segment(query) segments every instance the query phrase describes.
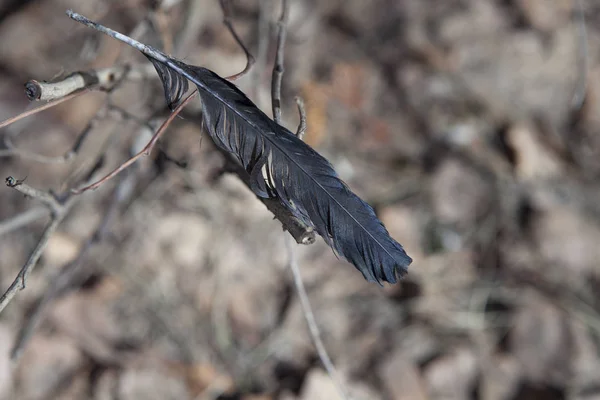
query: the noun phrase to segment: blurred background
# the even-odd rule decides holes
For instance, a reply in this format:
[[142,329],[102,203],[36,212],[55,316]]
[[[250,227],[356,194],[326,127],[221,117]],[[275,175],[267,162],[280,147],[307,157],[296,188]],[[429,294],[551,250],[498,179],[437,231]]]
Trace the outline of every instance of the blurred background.
[[[294,95],[305,99],[308,124],[305,140],[330,160],[351,188],[374,207],[390,232],[414,259],[407,277],[397,286],[368,284],[353,266],[337,258],[323,242],[297,247],[297,257],[323,339],[350,392],[355,399],[473,399],[496,400],[547,399],[600,399],[600,62],[600,3],[594,0],[290,0],[283,97],[284,124],[293,131],[299,122]],[[49,242],[27,285],[0,315],[0,399],[186,399],[299,400],[340,398],[312,345],[292,279],[281,225],[235,176],[220,173],[223,160],[199,128],[197,100],[170,127],[154,153],[97,190],[78,196]],[[208,67],[224,77],[243,70],[246,57],[224,25],[222,10],[217,0],[36,0],[1,0],[0,5],[0,120],[39,106],[28,102],[23,86],[29,79],[57,81],[74,72],[118,65],[138,66],[148,61],[134,51],[68,19],[64,11],[69,8],[193,64]],[[105,174],[129,156],[168,115],[160,82],[152,73],[143,79],[123,80],[112,92],[93,91],[0,129],[0,176],[17,178],[38,189],[62,194],[81,183],[95,164]],[[281,5],[275,0],[233,0],[231,22],[258,62],[237,84],[270,115],[270,81],[275,49],[275,25]],[[38,242],[51,217],[42,203],[4,186],[0,190],[0,291],[8,287]],[[76,155],[65,158],[84,130],[89,133]]]

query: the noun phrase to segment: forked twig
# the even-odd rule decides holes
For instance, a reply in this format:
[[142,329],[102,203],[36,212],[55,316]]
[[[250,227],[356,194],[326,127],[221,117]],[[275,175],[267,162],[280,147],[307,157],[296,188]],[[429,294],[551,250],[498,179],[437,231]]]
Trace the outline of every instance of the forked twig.
[[[16,122],[22,119],[40,112],[92,90],[101,90],[109,92],[125,80],[134,81],[148,78],[156,75],[154,68],[150,63],[144,63],[131,66],[127,65],[111,67],[95,70],[75,72],[60,81],[52,82],[42,82],[35,80],[28,81],[25,85],[26,94],[30,101],[48,101],[48,103],[10,118],[0,123],[0,128]],[[9,135],[4,136],[5,149],[0,150],[0,157],[14,156],[40,163],[55,163],[60,164],[65,163],[73,159],[90,130],[92,123],[96,121],[98,113],[80,135],[71,149],[61,156],[47,156],[35,153],[16,147],[12,142]]]
[[26,196],[38,199],[54,214],[57,214],[61,212],[63,208],[63,206],[55,196],[50,193],[36,189],[24,183],[25,179],[20,180],[16,179],[9,175],[5,180],[6,186],[14,189]]
[[[275,198],[265,198],[257,197],[274,215],[282,224],[285,230],[289,232],[299,244],[309,245],[315,242],[315,232],[283,206],[279,200]],[[113,30],[98,24],[72,11],[66,13],[73,19],[117,39],[129,44],[143,53],[159,59],[165,59],[166,55],[135,40]],[[233,172],[249,187],[251,187],[250,178],[246,170],[234,160],[231,157],[227,152],[220,150],[225,158],[225,165],[220,172]],[[245,53],[248,57],[246,67],[243,71],[225,79],[234,80],[246,74],[253,63],[253,59],[243,43],[235,31],[232,25],[227,25],[239,45],[243,48]],[[223,11],[226,18],[230,18],[231,12],[226,8],[230,2],[222,0],[221,4],[225,7]],[[109,179],[130,164],[123,164],[105,178]],[[94,187],[79,189],[81,190],[87,190]],[[96,186],[102,183],[97,181]],[[126,163],[131,163],[131,159]]]
[[[80,194],[88,190],[97,188],[104,183],[132,164],[141,157],[150,153],[157,141],[162,135],[168,126],[173,120],[197,93],[195,89],[185,100],[180,103],[151,139],[147,146],[141,151],[122,164],[110,173],[98,181],[83,188],[71,190],[73,194]],[[125,35],[96,23],[71,10],[67,10],[67,15],[74,20],[99,31],[125,43],[135,48],[145,54],[147,54],[159,60],[166,60],[166,55]],[[237,34],[231,23],[230,19],[231,13],[228,0],[220,0],[223,9],[224,17],[224,23],[230,31],[237,43],[241,46],[247,57],[247,64],[243,71],[226,78],[227,79],[233,81],[246,74],[254,62],[254,58],[249,52]]]
[[[41,200],[51,212],[51,220],[46,226],[42,235],[33,251],[13,282],[0,298],[0,313],[4,309],[20,290],[25,288],[27,278],[38,262],[47,245],[49,238],[53,234],[69,212],[78,197],[66,193],[60,196],[60,200],[50,192],[44,192],[28,186],[23,181],[9,177],[5,180],[7,185],[24,194]],[[49,102],[42,106],[24,113],[0,123],[0,128],[71,99],[89,91],[90,86]],[[39,217],[41,213],[37,207],[37,212],[33,213],[25,212],[0,225],[3,234],[24,225]],[[70,158],[79,148],[92,127],[99,114],[97,113],[88,126],[80,135],[71,151],[62,157],[66,159]],[[104,155],[100,154],[97,161],[91,169],[86,180],[90,180],[100,164]],[[5,144],[9,146],[10,155],[16,154],[24,157],[24,152],[12,147],[12,143],[5,138]],[[28,88],[34,91],[38,89],[42,91],[56,89],[51,86],[41,86],[37,88]],[[110,69],[105,70],[108,81],[109,79]],[[27,94],[36,95],[32,92]]]
[[84,262],[85,258],[92,247],[103,239],[109,231],[109,225],[116,215],[118,210],[118,206],[127,200],[129,196],[132,192],[131,187],[135,185],[135,174],[130,173],[123,176],[114,192],[112,196],[111,201],[95,231],[90,235],[74,260],[63,266],[58,274],[50,283],[47,289],[40,300],[25,321],[16,339],[11,352],[11,359],[16,360],[19,358],[23,350],[41,322],[46,311],[51,304],[58,298],[68,291],[72,287],[86,277],[82,275],[86,266]]
[[[52,220],[46,227],[42,235],[35,248],[11,285],[0,298],[0,314],[18,292],[26,287],[26,280],[31,272],[37,264],[47,244],[50,237],[56,230],[75,202],[73,197],[69,198],[64,204],[59,202],[46,193],[22,184],[16,185],[9,183],[7,178],[7,186],[14,188],[25,194],[34,196],[40,199],[45,205],[49,207],[52,213]],[[41,192],[45,195],[38,196]]]

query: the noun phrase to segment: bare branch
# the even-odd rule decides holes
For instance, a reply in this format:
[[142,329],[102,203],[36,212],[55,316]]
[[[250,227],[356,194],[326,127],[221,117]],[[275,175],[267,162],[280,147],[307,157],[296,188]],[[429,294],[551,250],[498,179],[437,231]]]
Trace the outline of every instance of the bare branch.
[[[97,89],[108,91],[112,90],[125,80],[133,81],[146,79],[150,77],[156,77],[155,70],[149,62],[132,66],[120,66],[82,72],[77,72],[58,82],[50,83],[31,80],[26,83],[26,94],[30,100],[49,100],[50,102],[42,106],[18,115],[0,123],[0,128],[10,124],[71,99],[90,90]],[[100,115],[97,114],[80,135],[72,148],[63,155],[54,157],[35,153],[16,147],[12,142],[9,135],[4,136],[4,143],[7,148],[0,151],[0,157],[17,156],[34,162],[60,164],[68,162],[74,157]]]
[[56,230],[74,203],[71,199],[67,200],[64,204],[60,202],[51,194],[41,191],[23,183],[23,180],[18,180],[9,176],[5,181],[7,186],[13,188],[26,195],[40,200],[50,211],[52,217],[50,222],[46,227],[42,235],[35,248],[13,282],[0,299],[0,314],[18,292],[26,287],[26,280],[33,269],[36,265],[46,246],[50,237]]
[[11,285],[4,294],[0,298],[0,314],[19,291],[25,288],[26,279],[38,261],[50,237],[55,231],[62,221],[62,218],[54,218],[46,228],[40,240],[24,266],[19,273]]
[[128,174],[122,178],[113,193],[111,202],[106,210],[102,219],[94,232],[90,235],[74,260],[63,266],[57,276],[51,281],[42,297],[32,312],[28,315],[27,319],[19,333],[11,352],[11,358],[17,361],[29,340],[41,322],[44,315],[49,306],[58,298],[66,293],[69,289],[81,283],[88,275],[82,273],[86,264],[84,261],[90,249],[104,238],[108,232],[109,223],[115,218],[118,210],[118,206],[127,200],[132,192],[131,188],[135,185],[135,174]]
[[[28,276],[37,264],[47,244],[50,237],[56,230],[74,203],[74,198],[72,197],[63,204],[56,205],[54,209],[51,221],[46,227],[40,239],[35,248],[13,282],[0,299],[0,314],[4,309],[16,295],[19,291],[25,289]],[[35,194],[39,194],[39,191],[33,189]],[[19,185],[14,188],[22,188],[23,185]],[[43,196],[37,198],[41,199]]]
[[[64,219],[78,198],[67,193],[60,201],[50,193],[46,193],[30,187],[21,181],[8,177],[6,181],[7,185],[18,190],[24,194],[39,199],[51,210],[51,218],[35,248],[13,282],[0,299],[0,314],[18,292],[25,288],[27,278],[39,260],[50,238]],[[140,79],[150,76],[150,70],[154,74],[153,69],[149,69],[149,64],[134,68],[124,67],[126,71],[107,68],[96,72],[99,83],[109,83],[116,75],[110,75],[117,72],[124,73],[129,79]],[[63,97],[52,101],[42,106],[12,118],[0,123],[0,128],[41,111],[49,108],[78,96],[89,91],[88,86]],[[110,109],[106,103],[93,118],[77,140],[72,150],[62,158],[69,158],[77,151],[93,126],[105,110]],[[38,94],[34,91],[39,90],[39,98],[43,97],[45,89],[57,96],[57,87],[38,85],[33,84],[30,88],[32,96]],[[30,222],[33,218],[33,214],[27,218],[15,219],[19,224],[12,223],[13,226]],[[11,147],[11,155],[17,153],[23,156],[23,152]],[[123,79],[114,79],[114,85],[120,83]],[[95,164],[90,175],[94,172],[99,163]],[[59,88],[58,92],[69,90]],[[71,84],[63,86],[72,88]],[[133,29],[137,31],[140,25]],[[9,140],[8,147],[12,146]],[[7,228],[14,229],[11,225]],[[102,153],[98,157],[103,158]],[[110,99],[110,94],[106,101]]]
[[131,66],[126,65],[122,66],[117,66],[95,70],[75,72],[60,81],[54,82],[40,82],[36,80],[30,80],[25,84],[27,97],[32,101],[37,100],[55,100],[66,96],[74,92],[84,89],[97,89],[107,91],[114,89],[119,83],[125,80],[141,80],[157,76],[151,63],[144,63]]
[[30,197],[40,200],[43,204],[47,206],[53,214],[58,214],[62,212],[64,207],[53,195],[47,192],[36,189],[24,183],[25,179],[21,180],[18,180],[10,176],[5,179],[6,186],[13,188],[23,194]]

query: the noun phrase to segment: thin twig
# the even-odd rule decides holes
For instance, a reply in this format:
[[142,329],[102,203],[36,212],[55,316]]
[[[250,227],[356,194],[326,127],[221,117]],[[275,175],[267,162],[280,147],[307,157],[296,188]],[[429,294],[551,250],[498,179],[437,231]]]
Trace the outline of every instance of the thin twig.
[[[27,279],[39,260],[47,244],[50,237],[56,230],[75,202],[73,197],[71,197],[58,209],[53,210],[53,214],[51,222],[46,227],[42,235],[35,248],[13,282],[0,299],[0,314],[4,309],[16,295],[21,290],[25,289]],[[20,187],[19,185],[14,188]]]
[[36,247],[19,273],[13,282],[0,299],[0,314],[19,291],[25,288],[27,278],[39,259],[50,237],[55,231],[63,219],[55,217],[46,228]]
[[89,121],[85,128],[81,131],[70,149],[60,156],[48,156],[41,154],[32,152],[15,146],[11,139],[11,135],[5,135],[3,142],[7,149],[0,150],[0,157],[16,156],[30,161],[48,164],[63,164],[68,162],[75,158],[81,147],[89,135],[99,122],[101,120],[108,117],[114,117],[132,120],[142,126],[145,122],[124,110],[110,104],[105,104]]
[[295,251],[295,246],[286,236],[286,247],[289,257],[289,266],[292,271],[295,285],[297,290],[302,308],[311,336],[319,357],[328,374],[333,381],[342,399],[349,399],[344,386],[326,350],[321,338],[320,331],[316,322],[301,276]]
[[134,163],[143,156],[149,155],[158,140],[166,130],[171,123],[186,105],[197,95],[198,91],[194,90],[191,94],[186,97],[173,111],[153,136],[146,146],[139,152],[108,174],[99,180],[91,184],[79,189],[73,189],[71,192],[78,195],[86,191],[97,188],[107,181],[109,180]]
[[42,321],[44,315],[49,306],[72,287],[86,278],[81,274],[86,265],[84,261],[89,251],[94,245],[103,240],[107,233],[110,222],[114,219],[117,213],[119,205],[126,201],[131,193],[131,186],[135,185],[135,174],[128,174],[122,178],[112,196],[111,202],[104,214],[103,218],[95,230],[88,238],[86,242],[81,248],[74,260],[63,266],[58,274],[51,282],[33,311],[29,314],[19,333],[11,351],[11,360],[17,360],[20,356],[27,343]]
[[[40,82],[36,80],[30,80],[25,85],[27,97],[32,101],[40,100],[50,102],[42,106],[8,119],[0,123],[0,128],[18,121],[26,117],[55,106],[87,91],[97,89],[107,91],[111,91],[119,84],[125,80],[133,81],[156,77],[156,73],[151,63],[119,66],[81,72],[76,72],[57,82]],[[34,162],[60,164],[66,163],[73,159],[90,130],[92,123],[97,121],[98,113],[90,122],[86,128],[77,139],[72,149],[60,156],[46,156],[18,148],[11,142],[10,135],[4,135],[4,145],[8,148],[0,150],[0,157],[17,156]]]
[[[38,262],[47,245],[49,238],[53,234],[64,219],[78,198],[77,196],[71,196],[68,192],[61,196],[60,201],[52,194],[43,192],[25,185],[22,181],[9,177],[6,181],[7,185],[25,194],[40,199],[51,211],[51,218],[35,248],[22,268],[16,278],[0,299],[0,311],[1,313],[19,291],[25,288],[27,278]],[[50,102],[42,106],[12,118],[0,123],[0,128],[15,122],[21,119],[71,99],[89,91],[87,88],[80,90]],[[78,148],[91,128],[91,124],[87,130],[81,135],[74,147]],[[96,162],[85,180],[91,180],[100,162]],[[107,69],[103,71],[110,74],[110,69]],[[102,106],[101,111],[107,108]],[[41,87],[42,93],[45,87]],[[134,30],[138,30],[139,25]],[[121,81],[117,80],[116,84]],[[100,154],[100,158],[104,157]]]
[[297,96],[296,95],[295,99],[300,117],[300,122],[297,129],[296,134],[296,136],[302,140],[306,131],[307,127],[306,117],[306,113],[304,105],[304,102],[301,97]]
[[38,113],[42,111],[50,108],[79,96],[89,91],[84,89],[80,91],[76,92],[62,98],[54,100],[41,106],[31,110],[22,113],[16,116],[12,117],[0,122],[0,128],[2,128],[18,121],[25,118]]
[[21,180],[18,180],[10,176],[5,179],[6,186],[14,189],[25,195],[39,200],[45,205],[49,208],[52,213],[57,214],[61,212],[64,206],[56,199],[56,197],[49,193],[32,187],[24,183],[25,179]]
[[279,124],[281,123],[281,87],[284,70],[284,51],[286,35],[287,30],[284,28],[287,21],[287,0],[282,0],[281,3],[282,8],[280,18],[277,24],[278,28],[276,57],[272,75],[272,83],[271,88],[272,104],[273,120]]
[[[67,10],[67,15],[74,20],[127,44],[148,56],[164,64],[181,75],[189,79],[193,79],[189,72],[175,61],[162,52],[125,35],[97,23],[71,10]],[[142,152],[119,167],[106,177],[92,185],[73,192],[78,194],[86,190],[95,188],[118,173],[132,163],[143,154]],[[314,232],[308,227],[296,218],[290,215],[288,219],[297,220],[302,226],[302,237],[294,237],[302,243],[309,244],[314,242]],[[292,232],[291,227],[285,225],[285,219],[281,219],[274,213],[284,225],[284,227]],[[155,135],[154,140],[146,147],[151,149],[153,142],[157,140],[159,135]],[[184,102],[178,106],[177,111],[186,103]],[[275,199],[265,199],[264,204]],[[239,77],[240,73],[235,75]],[[286,214],[290,214],[288,210]],[[162,134],[162,131],[157,133]]]
[[223,22],[230,32],[239,46],[242,48],[246,56],[246,65],[244,69],[240,72],[225,78],[231,81],[234,81],[245,75],[250,69],[255,62],[255,59],[246,47],[240,37],[239,37],[232,24],[232,19],[231,0],[220,0],[220,4],[224,15]]

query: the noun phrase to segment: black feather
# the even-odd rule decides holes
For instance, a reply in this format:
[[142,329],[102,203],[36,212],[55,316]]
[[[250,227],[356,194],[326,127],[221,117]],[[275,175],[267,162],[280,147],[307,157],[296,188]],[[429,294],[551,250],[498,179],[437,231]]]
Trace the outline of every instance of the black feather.
[[191,66],[170,57],[155,49],[96,23],[70,10],[68,15],[75,20],[107,34],[136,48],[149,58],[161,78],[169,107],[174,108],[181,100],[188,88],[188,79],[197,86],[203,105],[202,110],[205,126],[216,145],[231,155],[247,172],[251,178],[251,188],[258,197],[278,198],[282,205],[303,222],[317,231],[337,254],[352,263],[368,281],[396,283],[399,276],[403,276],[412,260],[405,252],[401,245],[392,238],[371,207],[352,192],[338,176],[329,162],[290,131],[274,122],[265,114],[234,85],[206,68]]
[[175,109],[177,105],[188,90],[189,87],[188,80],[176,72],[169,68],[165,68],[161,62],[151,57],[146,56],[153,65],[158,73],[164,88],[167,104],[171,111]]
[[242,92],[234,85],[206,68],[193,66],[171,59],[169,64],[154,63],[161,77],[167,76],[170,82],[176,83],[166,91],[166,99],[178,101],[183,94],[177,92],[182,85],[172,75],[174,66],[182,72],[179,79],[188,79],[197,85],[203,105],[202,109],[205,125],[215,144],[232,155],[245,169],[252,178],[252,190],[260,197],[277,197],[294,215],[316,230],[336,253],[350,262],[370,281],[395,283],[398,275],[403,275],[412,261],[400,244],[390,237],[386,229],[376,216],[372,207],[355,195],[339,177],[328,161],[290,131],[276,123],[265,114]]

